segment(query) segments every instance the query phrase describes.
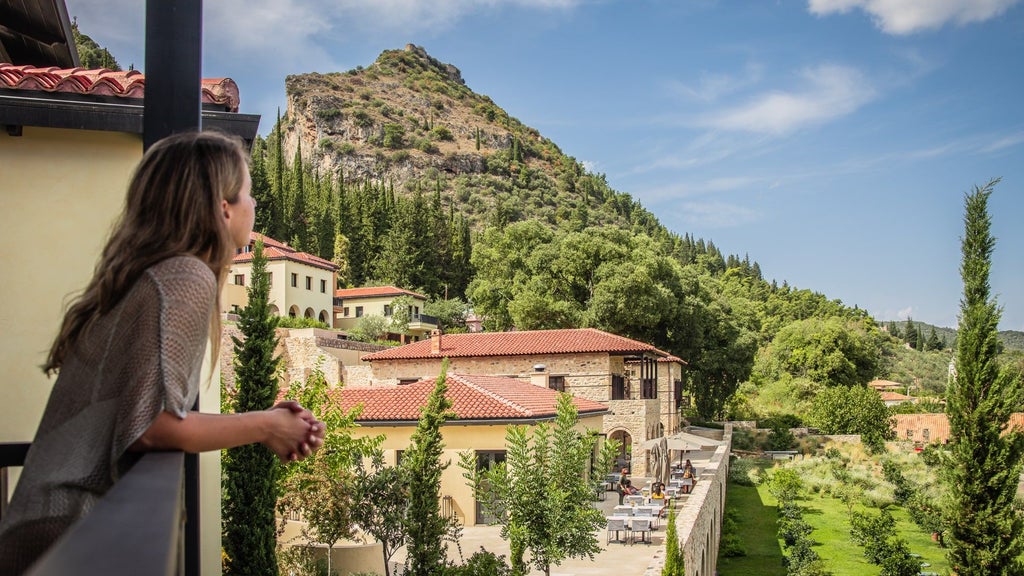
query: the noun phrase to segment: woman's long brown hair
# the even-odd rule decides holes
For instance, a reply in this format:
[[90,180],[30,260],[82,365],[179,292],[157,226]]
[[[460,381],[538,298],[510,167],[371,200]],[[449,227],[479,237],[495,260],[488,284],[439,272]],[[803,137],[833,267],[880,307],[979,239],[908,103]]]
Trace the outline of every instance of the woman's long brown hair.
[[[145,154],[136,169],[129,184],[123,212],[115,225],[94,271],[94,275],[82,293],[71,302],[42,370],[50,375],[58,371],[70,350],[96,319],[115,307],[147,268],[173,256],[193,255],[205,262],[218,278],[218,286],[222,286],[236,248],[226,227],[221,206],[222,200],[235,204],[248,166],[242,142],[237,138],[215,132],[189,132],[170,136],[154,144]],[[220,341],[219,290],[218,302],[211,315],[211,356],[215,360]]]

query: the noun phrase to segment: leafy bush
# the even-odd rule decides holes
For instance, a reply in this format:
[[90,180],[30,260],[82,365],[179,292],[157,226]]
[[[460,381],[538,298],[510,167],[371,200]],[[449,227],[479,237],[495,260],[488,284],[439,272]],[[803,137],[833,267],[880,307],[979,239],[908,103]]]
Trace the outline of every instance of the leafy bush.
[[479,551],[475,552],[462,566],[456,566],[450,567],[444,571],[444,576],[511,576],[512,572],[511,568],[506,561],[504,555],[497,555],[481,547]]
[[734,429],[732,437],[732,448],[738,450],[750,451],[756,449],[754,432],[748,429]]
[[800,476],[793,469],[787,468],[776,468],[771,474],[768,479],[768,491],[781,503],[787,502],[797,499],[803,488],[803,482]]
[[278,323],[278,327],[287,328],[317,328],[330,329],[330,327],[325,323],[312,318],[292,317],[281,317]]
[[448,127],[442,126],[434,126],[430,131],[431,136],[436,140],[447,141],[451,141],[454,139],[452,133]]
[[730,466],[728,479],[735,484],[745,486],[754,486],[755,482],[751,477],[751,471],[759,471],[759,469],[754,461],[750,459],[736,459]]
[[388,148],[397,149],[404,146],[405,129],[399,124],[393,123],[388,123],[384,125],[383,146]]
[[720,542],[719,555],[726,557],[732,557],[745,556],[746,552],[741,539],[738,533],[738,528],[736,518],[738,514],[735,509],[727,509],[723,518],[722,529]]

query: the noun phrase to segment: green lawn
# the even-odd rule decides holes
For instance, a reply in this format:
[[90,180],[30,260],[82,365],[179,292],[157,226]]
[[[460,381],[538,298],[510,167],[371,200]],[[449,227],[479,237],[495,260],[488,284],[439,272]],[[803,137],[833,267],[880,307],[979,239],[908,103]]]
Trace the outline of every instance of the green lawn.
[[[718,571],[721,576],[784,576],[781,542],[777,538],[776,503],[763,484],[757,488],[741,486],[728,483],[726,507],[737,511],[738,530],[747,553],[745,557],[719,558]],[[862,548],[852,543],[849,532],[848,511],[845,505],[837,499],[813,495],[799,502],[805,508],[804,519],[815,528],[811,536],[817,544],[816,550],[834,576],[873,576],[880,573],[879,567],[868,564],[864,559]],[[911,521],[905,511],[897,507],[890,507],[890,511],[897,521],[897,532],[908,542],[911,552],[921,555],[921,560],[932,565],[925,570],[948,574],[948,564],[945,558],[946,551],[930,540],[930,536]]]
[[741,557],[725,558],[720,557],[718,561],[718,573],[722,576],[784,576],[786,571],[782,564],[783,555],[780,542],[777,538],[777,511],[774,503],[770,505],[765,504],[757,488],[737,485],[730,482],[727,487],[726,507],[737,510],[737,523],[740,537],[747,554]]

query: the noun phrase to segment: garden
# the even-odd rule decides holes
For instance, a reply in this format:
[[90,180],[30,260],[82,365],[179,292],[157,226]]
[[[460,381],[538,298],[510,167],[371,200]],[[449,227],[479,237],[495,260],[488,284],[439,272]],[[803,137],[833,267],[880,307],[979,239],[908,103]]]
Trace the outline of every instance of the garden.
[[722,576],[767,575],[832,575],[836,576],[946,574],[949,567],[941,543],[942,517],[936,501],[939,496],[937,473],[939,459],[935,451],[870,454],[859,444],[835,444],[813,456],[783,463],[749,458],[734,460],[730,473],[718,569]]

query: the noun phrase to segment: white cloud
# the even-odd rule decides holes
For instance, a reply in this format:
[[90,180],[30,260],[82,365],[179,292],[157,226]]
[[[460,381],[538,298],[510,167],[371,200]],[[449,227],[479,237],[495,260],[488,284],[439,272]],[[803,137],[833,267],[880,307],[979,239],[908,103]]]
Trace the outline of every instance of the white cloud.
[[875,97],[875,91],[868,80],[856,69],[834,65],[823,65],[802,71],[800,75],[802,86],[788,91],[773,91],[756,97],[745,104],[713,115],[703,121],[709,128],[777,135],[783,135],[811,125],[821,124],[852,113]]
[[702,73],[695,85],[678,81],[669,81],[669,90],[673,93],[681,95],[689,99],[706,102],[712,102],[723,96],[728,95],[755,84],[760,81],[763,75],[763,70],[761,66],[749,63],[742,73],[734,75],[718,73]]
[[1024,143],[1024,131],[1005,136],[985,146],[981,150],[982,153],[987,153],[997,152],[1009,148],[1017,146]]
[[705,228],[731,228],[745,225],[760,219],[760,214],[746,207],[719,201],[711,202],[684,202],[678,207],[683,220],[689,226]]
[[950,22],[962,25],[988,20],[1001,14],[1021,0],[808,0],[808,7],[811,13],[821,16],[837,13],[843,14],[855,9],[860,9],[870,14],[876,25],[886,33],[898,35],[937,29]]
[[897,318],[901,320],[905,320],[912,317],[913,307],[909,305],[908,307],[901,309],[897,312]]

